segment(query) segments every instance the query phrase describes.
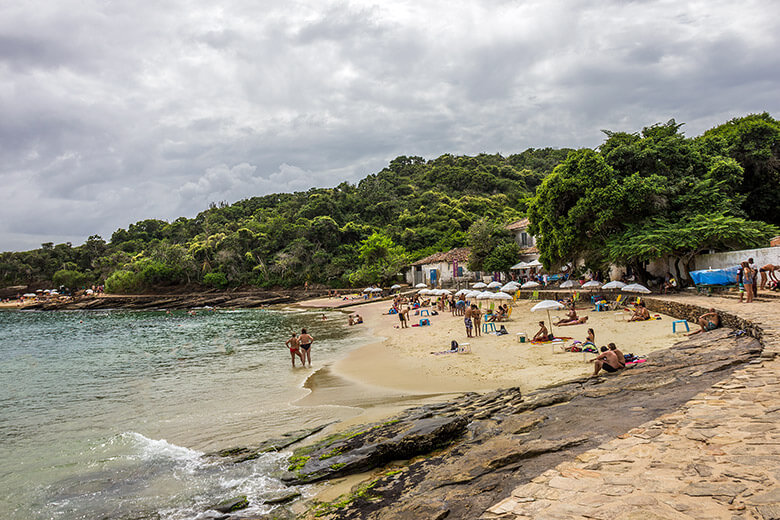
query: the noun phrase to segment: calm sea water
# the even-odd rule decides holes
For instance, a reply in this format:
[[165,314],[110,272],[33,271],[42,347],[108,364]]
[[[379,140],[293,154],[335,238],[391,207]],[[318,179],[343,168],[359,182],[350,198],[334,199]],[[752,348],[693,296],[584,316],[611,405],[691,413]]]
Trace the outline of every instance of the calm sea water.
[[341,407],[299,407],[293,403],[308,392],[301,386],[313,370],[291,367],[289,354],[284,344],[291,331],[306,327],[315,338],[312,354],[315,369],[365,342],[364,328],[346,328],[340,313],[330,313],[326,322],[314,311],[200,311],[194,316],[181,312],[34,312],[0,311],[0,517],[10,519],[193,518],[212,504],[239,494],[248,494],[254,513],[269,511],[261,502],[284,488],[273,476],[284,464],[285,454],[270,454],[250,463],[230,466],[203,460],[202,453],[228,447],[250,446],[282,433],[351,417],[358,411]]

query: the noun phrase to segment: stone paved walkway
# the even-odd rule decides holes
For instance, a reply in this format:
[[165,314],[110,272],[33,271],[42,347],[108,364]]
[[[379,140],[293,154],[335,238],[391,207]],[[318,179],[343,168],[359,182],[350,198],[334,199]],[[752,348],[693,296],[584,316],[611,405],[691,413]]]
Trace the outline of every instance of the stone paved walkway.
[[482,519],[602,519],[606,520],[707,519],[780,519],[780,358],[775,357],[780,351],[780,301],[743,304],[731,299],[699,296],[679,296],[680,301],[718,309],[751,321],[763,330],[764,357],[735,372],[727,379],[689,401],[681,409],[662,416],[548,471],[514,490],[510,496],[490,508],[482,515]]

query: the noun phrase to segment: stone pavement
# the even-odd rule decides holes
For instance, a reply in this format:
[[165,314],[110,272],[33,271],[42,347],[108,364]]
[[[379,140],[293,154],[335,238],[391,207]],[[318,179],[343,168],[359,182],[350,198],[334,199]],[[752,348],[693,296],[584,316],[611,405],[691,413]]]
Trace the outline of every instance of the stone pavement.
[[751,322],[759,331],[764,348],[762,358],[736,371],[728,378],[690,400],[681,408],[635,428],[623,435],[539,475],[529,483],[518,487],[505,499],[491,507],[480,517],[485,520],[554,519],[654,520],[659,519],[780,519],[780,358],[775,357],[780,351],[780,301],[741,304],[733,299],[699,296],[675,296],[668,299],[716,309]]

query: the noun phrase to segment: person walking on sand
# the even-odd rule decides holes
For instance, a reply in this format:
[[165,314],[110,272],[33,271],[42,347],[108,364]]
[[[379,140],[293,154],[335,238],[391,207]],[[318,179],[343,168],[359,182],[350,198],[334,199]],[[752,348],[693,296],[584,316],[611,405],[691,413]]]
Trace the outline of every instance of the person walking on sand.
[[472,330],[473,326],[472,321],[472,310],[470,306],[465,309],[464,320],[464,324],[466,329],[467,337],[469,338],[473,337],[472,334]]
[[472,317],[474,328],[474,336],[481,336],[481,322],[482,314],[480,309],[475,305],[471,305],[472,313]]
[[407,305],[403,304],[399,310],[398,313],[401,328],[408,328],[408,317],[409,309]]
[[303,361],[303,366],[306,367],[306,360],[308,359],[309,366],[311,369],[311,345],[314,339],[311,335],[308,334],[305,328],[301,328],[301,334],[298,339],[301,351],[301,357]]
[[291,337],[287,340],[286,345],[289,349],[291,356],[292,363],[292,367],[295,368],[295,359],[297,355],[301,359],[303,366],[305,366],[305,362],[299,348],[300,344],[295,332],[291,333]]

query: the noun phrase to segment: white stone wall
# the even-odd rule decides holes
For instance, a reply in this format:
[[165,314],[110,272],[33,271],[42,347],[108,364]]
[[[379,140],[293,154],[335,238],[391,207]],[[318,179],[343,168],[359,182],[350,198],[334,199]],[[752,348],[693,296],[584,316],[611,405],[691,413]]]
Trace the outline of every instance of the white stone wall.
[[769,247],[764,248],[699,255],[695,258],[695,270],[701,270],[710,268],[714,269],[718,269],[736,266],[749,258],[753,257],[756,266],[760,267],[767,264],[780,264],[780,247]]

